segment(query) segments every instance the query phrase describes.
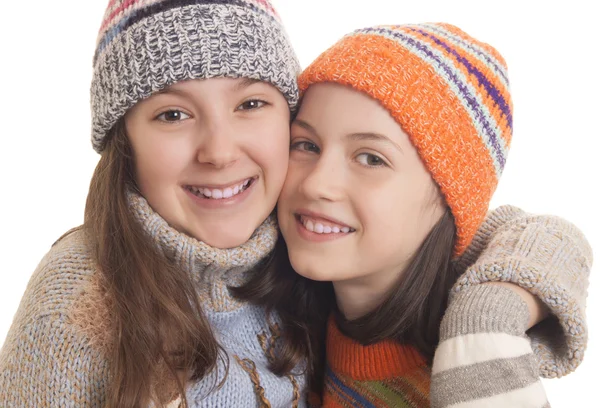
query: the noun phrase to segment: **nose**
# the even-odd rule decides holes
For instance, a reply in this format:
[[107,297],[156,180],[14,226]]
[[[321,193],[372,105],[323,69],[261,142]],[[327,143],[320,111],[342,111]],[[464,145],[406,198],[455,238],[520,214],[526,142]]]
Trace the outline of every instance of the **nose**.
[[337,159],[331,155],[327,155],[321,154],[318,159],[308,170],[306,175],[299,185],[299,191],[309,199],[314,200],[322,200],[334,202],[343,199],[346,182],[346,174],[343,160]]
[[199,140],[197,152],[197,159],[200,163],[209,164],[215,167],[220,168],[228,167],[233,164],[239,159],[240,153],[240,147],[234,131],[226,119],[212,118],[211,122],[204,124],[203,129],[199,129]]

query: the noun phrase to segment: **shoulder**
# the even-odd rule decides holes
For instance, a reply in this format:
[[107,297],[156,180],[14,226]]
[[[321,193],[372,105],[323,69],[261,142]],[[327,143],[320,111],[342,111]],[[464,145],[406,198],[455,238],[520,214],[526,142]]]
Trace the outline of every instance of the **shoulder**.
[[74,331],[93,342],[105,343],[109,321],[109,304],[102,275],[99,271],[89,242],[83,229],[79,227],[67,232],[56,241],[41,261],[31,277],[14,320],[13,326],[26,326],[45,319],[60,321],[70,326]]
[[82,229],[74,229],[54,243],[48,253],[44,256],[31,276],[20,305],[19,312],[21,318],[37,318],[57,314],[63,314],[70,308],[97,270],[86,238]]

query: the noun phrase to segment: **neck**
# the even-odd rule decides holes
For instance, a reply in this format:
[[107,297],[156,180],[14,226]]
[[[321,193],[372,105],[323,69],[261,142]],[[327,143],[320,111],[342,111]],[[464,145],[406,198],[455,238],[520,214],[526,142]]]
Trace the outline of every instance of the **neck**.
[[[382,271],[370,275],[358,278],[334,282],[333,285],[336,297],[337,306],[340,311],[347,320],[353,320],[362,317],[376,309],[387,297],[398,281],[399,273],[391,271]],[[397,267],[394,271],[402,271],[403,267]]]

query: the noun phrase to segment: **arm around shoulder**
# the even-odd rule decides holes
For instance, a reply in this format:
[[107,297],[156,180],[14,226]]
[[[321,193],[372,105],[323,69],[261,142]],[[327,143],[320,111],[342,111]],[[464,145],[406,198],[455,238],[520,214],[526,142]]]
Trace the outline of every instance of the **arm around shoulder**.
[[589,278],[592,262],[592,250],[583,233],[571,223],[559,217],[529,214],[513,206],[503,206],[489,213],[470,247],[457,264],[465,271],[454,286],[451,297],[478,284],[488,282],[507,282],[518,286],[537,298],[552,315],[535,326],[528,332],[538,362],[541,375],[545,377],[559,377],[573,371],[581,362],[587,342],[587,331],[585,308]]

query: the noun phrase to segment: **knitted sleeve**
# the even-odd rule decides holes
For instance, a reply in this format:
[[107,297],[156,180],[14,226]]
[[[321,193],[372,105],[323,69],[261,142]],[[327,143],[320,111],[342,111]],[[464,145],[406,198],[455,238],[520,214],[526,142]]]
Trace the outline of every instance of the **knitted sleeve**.
[[[457,264],[464,272],[451,292],[449,304],[440,328],[440,343],[436,351],[432,368],[431,401],[433,408],[482,406],[493,407],[519,406],[544,407],[549,406],[539,375],[555,377],[570,373],[581,361],[587,338],[585,319],[585,301],[592,258],[590,247],[581,232],[568,222],[557,217],[528,215],[516,207],[504,206],[490,213],[470,247]],[[549,307],[553,315],[526,333],[529,312],[526,304],[519,295],[508,288],[478,284],[491,281],[504,281],[516,284],[538,297]]]
[[517,284],[539,298],[550,310],[553,316],[540,323],[528,331],[541,375],[547,378],[559,377],[570,373],[581,363],[586,345],[588,332],[586,325],[585,309],[590,270],[592,263],[592,250],[582,232],[566,220],[553,216],[531,215],[513,206],[503,206],[490,212],[467,251],[458,262],[459,266],[466,271],[458,280],[451,293],[451,303],[454,296],[482,282],[503,281]]
[[42,407],[103,407],[106,380],[108,376],[107,364],[100,355],[87,345],[61,316],[51,315],[38,318],[23,326],[13,324],[0,354],[0,406],[17,408]]

